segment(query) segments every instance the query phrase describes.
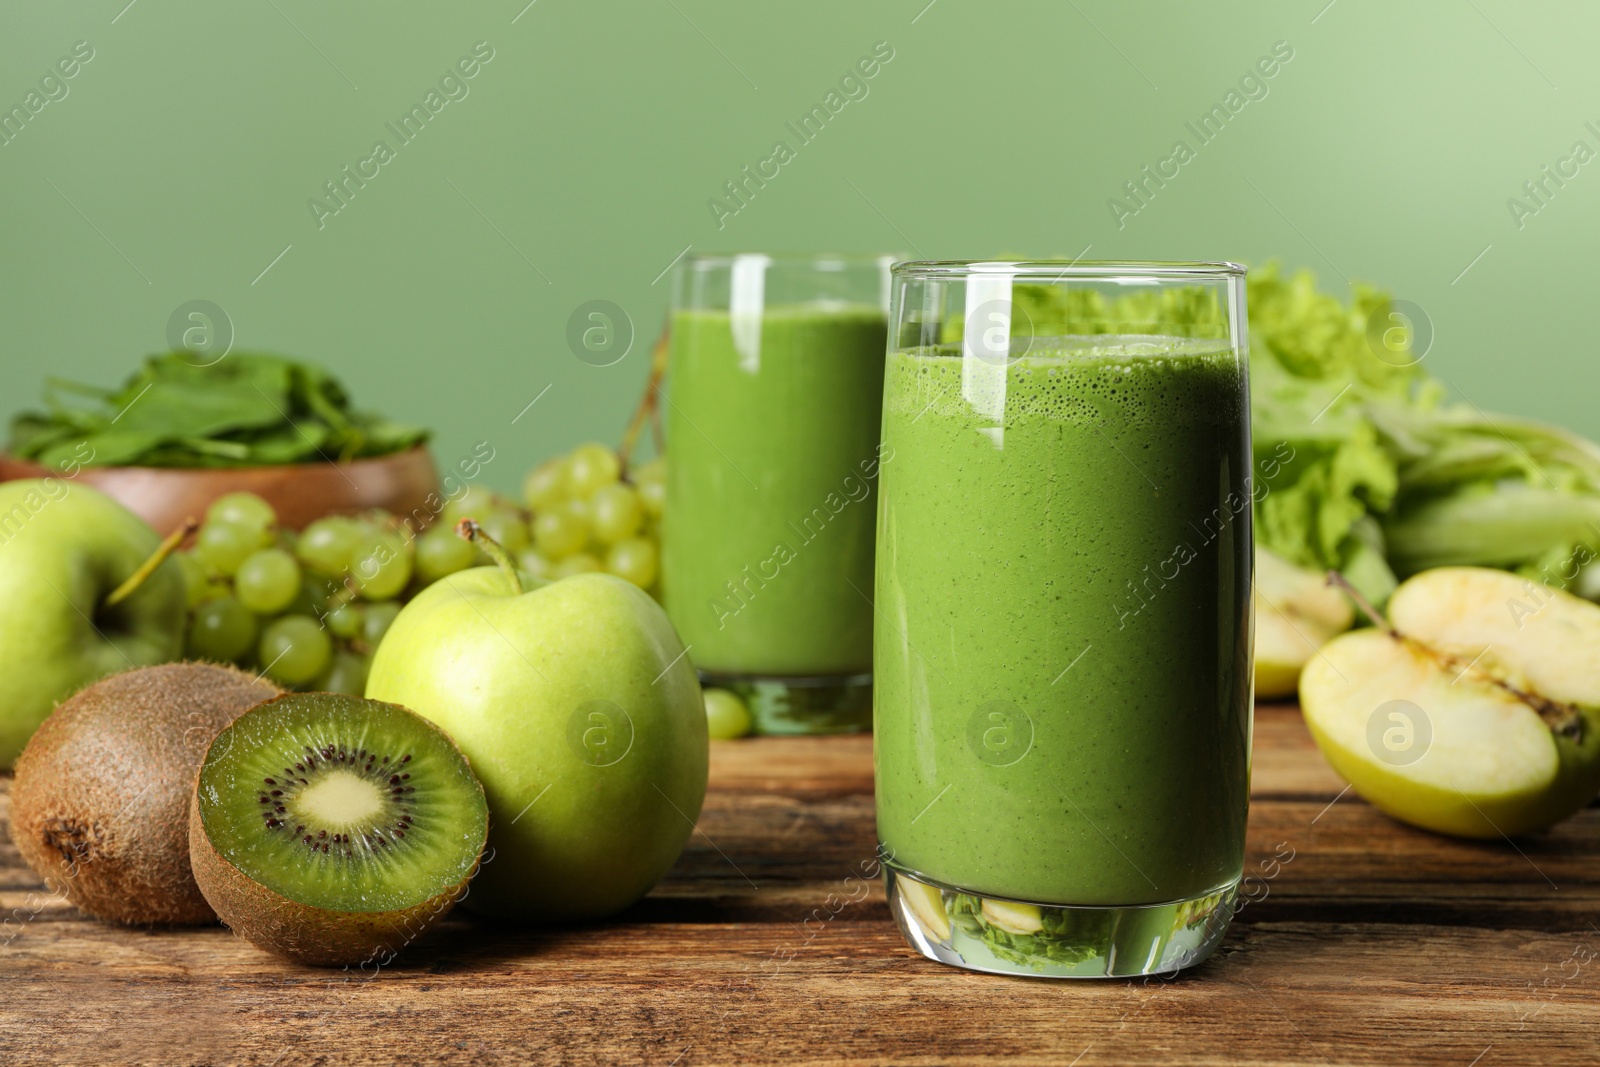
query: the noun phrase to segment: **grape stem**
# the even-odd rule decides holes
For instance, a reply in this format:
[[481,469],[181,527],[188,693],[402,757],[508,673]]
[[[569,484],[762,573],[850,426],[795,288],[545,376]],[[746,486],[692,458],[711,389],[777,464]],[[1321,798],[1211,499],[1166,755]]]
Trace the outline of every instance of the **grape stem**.
[[642,396],[631,418],[618,451],[624,477],[629,467],[633,451],[646,420],[650,421],[658,456],[664,451],[660,412],[661,386],[667,371],[670,346],[670,321],[664,324],[652,351],[651,370]]
[[466,540],[479,544],[495,563],[508,580],[513,589],[515,595],[522,595],[525,591],[519,573],[508,555],[500,544],[485,532],[479,523],[471,517],[460,519],[455,528],[457,535]]
[[123,582],[110,593],[102,604],[102,610],[113,608],[136,592],[143,584],[179,546],[187,537],[199,528],[199,522],[190,516],[164,539],[153,553]]

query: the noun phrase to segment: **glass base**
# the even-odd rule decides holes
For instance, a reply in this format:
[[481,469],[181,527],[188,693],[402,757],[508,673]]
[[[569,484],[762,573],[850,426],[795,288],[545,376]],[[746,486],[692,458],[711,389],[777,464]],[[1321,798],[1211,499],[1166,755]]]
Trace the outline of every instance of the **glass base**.
[[870,732],[872,721],[872,693],[870,673],[836,676],[805,676],[787,677],[723,673],[701,670],[699,674],[702,686],[725,688],[739,696],[751,713],[754,732],[759,735],[791,735]]
[[1059,978],[1131,977],[1172,973],[1204,961],[1220,942],[1234,913],[1238,881],[1191,899],[1160,904],[1122,907],[1037,904],[982,895],[938,883],[885,861],[886,890],[892,914],[904,938],[925,957],[964,969],[1010,975]]

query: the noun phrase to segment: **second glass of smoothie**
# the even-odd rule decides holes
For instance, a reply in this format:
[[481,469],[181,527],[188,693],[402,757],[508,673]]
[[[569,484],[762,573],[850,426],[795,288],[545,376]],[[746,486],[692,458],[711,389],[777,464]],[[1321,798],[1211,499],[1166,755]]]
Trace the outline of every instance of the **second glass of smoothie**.
[[668,481],[663,526],[663,601],[705,683],[730,688],[744,698],[760,733],[812,733],[866,730],[871,723],[873,557],[890,256],[774,256],[690,257],[678,267],[670,326],[670,377],[667,395]]
[[1251,727],[1251,486],[1243,268],[1230,264],[1094,264],[994,262],[897,264],[886,375],[878,539],[875,747],[878,827],[892,910],[906,938],[927,957],[976,970],[1064,977],[1136,975],[1179,969],[1206,958],[1231,919],[1244,859]]

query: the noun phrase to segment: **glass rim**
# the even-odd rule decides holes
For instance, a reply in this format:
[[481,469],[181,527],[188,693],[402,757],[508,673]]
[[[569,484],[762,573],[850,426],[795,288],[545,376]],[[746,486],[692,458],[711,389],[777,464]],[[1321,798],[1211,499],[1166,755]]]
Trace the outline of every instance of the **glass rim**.
[[764,252],[752,250],[745,252],[692,252],[685,255],[677,266],[686,271],[699,271],[731,268],[735,261],[749,257],[759,257],[765,260],[768,267],[802,267],[823,264],[837,264],[843,267],[891,267],[903,261],[903,254],[896,252],[871,253],[797,252]]
[[956,278],[977,275],[1003,275],[1031,279],[1111,280],[1131,276],[1160,280],[1175,279],[1204,279],[1221,280],[1245,277],[1248,269],[1245,265],[1229,261],[1146,261],[1031,260],[923,260],[896,262],[891,271],[897,277],[932,278]]

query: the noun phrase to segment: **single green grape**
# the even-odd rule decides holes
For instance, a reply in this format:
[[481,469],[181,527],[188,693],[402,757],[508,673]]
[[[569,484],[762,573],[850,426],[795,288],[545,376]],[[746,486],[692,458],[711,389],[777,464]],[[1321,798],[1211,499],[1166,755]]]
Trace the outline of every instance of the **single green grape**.
[[421,580],[428,583],[473,566],[477,559],[477,551],[471,543],[457,535],[451,527],[440,524],[432,527],[416,541],[414,567]]
[[572,501],[550,507],[536,516],[533,527],[534,540],[539,553],[553,561],[558,561],[584,548],[589,538],[588,521],[580,511],[572,507]]
[[634,471],[634,485],[638,492],[638,501],[645,506],[645,514],[653,518],[660,518],[667,506],[667,463],[658,458]]
[[336,651],[327,669],[317,681],[316,687],[318,691],[360,696],[364,695],[370,664],[370,657],[347,651]]
[[528,507],[536,511],[560,501],[567,494],[568,465],[565,458],[555,458],[540,464],[527,474],[523,482],[523,494]]
[[340,605],[327,613],[323,620],[332,634],[338,637],[347,639],[352,638],[361,633],[364,625],[364,614],[360,605],[352,602]]
[[474,485],[466,488],[460,497],[447,503],[441,514],[443,524],[453,528],[461,519],[469,517],[482,521],[487,514],[499,507],[505,506],[497,495],[486,487]]
[[548,579],[552,577],[553,563],[533,549],[527,549],[517,555],[517,565],[520,570],[537,579]]
[[642,538],[633,538],[618,543],[608,552],[605,563],[605,570],[644,589],[649,589],[654,583],[658,572],[659,558],[657,547],[653,542]]
[[509,554],[514,556],[529,546],[530,540],[528,524],[523,518],[520,512],[501,507],[480,516],[479,521],[481,528]]
[[204,565],[212,571],[223,576],[232,576],[244,560],[262,546],[262,531],[233,523],[207,521],[201,528],[196,541],[195,551]]
[[362,527],[357,521],[345,516],[333,516],[314,521],[301,532],[296,551],[301,562],[316,573],[332,577],[340,577],[349,570],[354,552],[362,536]]
[[351,572],[364,599],[371,601],[388,600],[400,594],[410,580],[412,568],[410,545],[397,531],[385,531],[371,536],[359,546],[354,554]]
[[185,653],[191,657],[222,663],[235,662],[247,653],[255,643],[258,627],[257,619],[231,595],[223,595],[205,601],[195,608],[186,636]]
[[354,517],[360,528],[363,539],[398,531],[394,516],[387,512],[380,509],[371,509]]
[[304,685],[318,676],[328,666],[332,651],[332,644],[328,634],[314,618],[304,615],[285,615],[271,621],[264,628],[257,649],[257,656],[265,674],[282,684],[292,686]]
[[620,458],[614,450],[602,444],[586,443],[575,448],[567,457],[567,475],[566,482],[569,493],[576,497],[587,498],[603,487],[617,481],[621,470]]
[[319,618],[326,613],[335,593],[340,589],[339,584],[323,576],[302,571],[303,579],[300,588],[295,597],[286,608],[282,609],[278,614],[296,614]]
[[581,520],[585,525],[586,529],[592,530],[593,509],[592,502],[585,498],[571,498],[560,506],[573,516]]
[[591,573],[603,570],[601,561],[591,554],[586,552],[579,552],[563,559],[552,567],[550,574],[551,579],[560,579],[583,573]]
[[752,727],[752,719],[744,702],[735,694],[729,690],[717,688],[706,688],[703,693],[707,717],[708,732],[711,738],[726,740],[740,738],[749,733]]
[[256,551],[241,563],[234,577],[235,596],[244,607],[257,615],[276,615],[291,605],[302,589],[302,571],[294,557],[282,549],[270,548]]
[[401,609],[401,605],[391,601],[369,604],[365,610],[362,631],[362,638],[374,652]]
[[259,534],[264,533],[276,524],[277,516],[271,505],[255,494],[241,491],[226,494],[213,501],[206,511],[205,522],[232,525],[254,530]]
[[192,609],[205,600],[212,584],[204,565],[196,554],[190,551],[178,551],[173,557],[183,577],[188,607]]
[[633,536],[639,528],[643,517],[639,496],[633,488],[621,483],[605,486],[594,495],[590,502],[592,528],[595,538],[603,544],[616,544]]

